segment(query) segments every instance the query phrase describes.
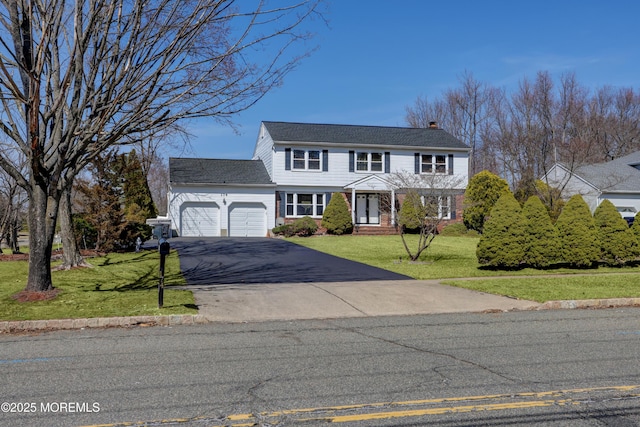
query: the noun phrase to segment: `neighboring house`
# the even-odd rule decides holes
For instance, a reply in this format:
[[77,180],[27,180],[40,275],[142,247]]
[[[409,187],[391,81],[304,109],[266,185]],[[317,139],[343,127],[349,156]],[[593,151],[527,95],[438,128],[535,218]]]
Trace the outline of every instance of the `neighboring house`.
[[565,165],[557,164],[552,167],[545,177],[550,184],[563,190],[563,195],[570,196],[576,194],[581,194],[593,213],[599,204],[606,198],[611,201],[623,217],[633,217],[640,209],[640,151],[605,163],[578,166],[572,170]]
[[402,197],[392,183],[393,173],[431,174],[458,177],[460,184],[450,190],[447,197],[441,197],[441,211],[445,221],[461,220],[462,197],[468,181],[469,147],[435,125],[425,129],[392,127],[293,123],[264,121],[261,125],[252,160],[170,159],[169,217],[179,236],[266,236],[272,227],[309,215],[319,223],[333,193],[341,193],[350,207],[356,230],[363,233],[396,232],[395,214]]

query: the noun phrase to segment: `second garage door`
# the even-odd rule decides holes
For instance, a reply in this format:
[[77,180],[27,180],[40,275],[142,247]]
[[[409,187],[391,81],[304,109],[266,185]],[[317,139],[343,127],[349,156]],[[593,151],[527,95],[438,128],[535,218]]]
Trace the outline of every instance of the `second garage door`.
[[266,209],[264,205],[259,203],[233,203],[229,209],[229,235],[233,237],[265,237],[267,232],[266,227]]

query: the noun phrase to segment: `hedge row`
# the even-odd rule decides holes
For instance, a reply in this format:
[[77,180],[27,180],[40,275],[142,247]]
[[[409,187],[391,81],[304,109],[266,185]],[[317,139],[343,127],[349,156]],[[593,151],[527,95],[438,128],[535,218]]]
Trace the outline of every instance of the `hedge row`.
[[483,266],[504,269],[509,269],[526,267],[544,268],[556,265],[566,265],[576,268],[594,267],[600,264],[620,266],[626,263],[638,261],[640,256],[640,217],[630,228],[610,201],[604,200],[592,215],[583,198],[579,195],[574,196],[567,202],[554,225],[545,207],[537,196],[530,197],[522,208],[510,191],[499,198],[486,221],[476,252],[479,263]]

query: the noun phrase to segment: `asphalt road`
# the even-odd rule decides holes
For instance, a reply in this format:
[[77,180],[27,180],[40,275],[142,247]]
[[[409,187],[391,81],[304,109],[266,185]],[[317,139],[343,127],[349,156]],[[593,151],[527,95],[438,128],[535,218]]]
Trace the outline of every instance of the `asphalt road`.
[[383,280],[407,280],[412,278],[406,276],[326,254],[279,239],[259,238],[216,238],[175,238],[170,240],[171,248],[178,251],[182,273],[189,285],[246,284],[301,283],[308,282],[337,282]]
[[[146,328],[64,331],[24,336],[0,336],[0,401],[24,413],[0,413],[0,426],[152,425],[157,426],[324,425],[331,421],[347,426],[476,426],[480,425],[573,426],[634,426],[640,424],[640,323],[640,309],[612,309],[391,317]],[[83,411],[69,413],[69,406]]]

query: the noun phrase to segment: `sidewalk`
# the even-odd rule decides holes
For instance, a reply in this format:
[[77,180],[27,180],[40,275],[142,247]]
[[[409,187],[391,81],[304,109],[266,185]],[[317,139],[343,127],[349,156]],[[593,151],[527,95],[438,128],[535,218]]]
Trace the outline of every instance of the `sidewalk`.
[[541,304],[533,301],[519,300],[440,284],[437,280],[407,280],[403,281],[380,281],[244,285],[185,287],[193,292],[200,313],[196,315],[141,316],[79,319],[63,319],[28,321],[0,321],[0,333],[17,333],[37,331],[116,327],[193,325],[220,322],[230,323],[295,320],[403,315],[418,315],[467,312],[488,313],[525,310],[566,309],[586,309],[640,306],[640,298],[628,298],[566,301],[552,301]]

